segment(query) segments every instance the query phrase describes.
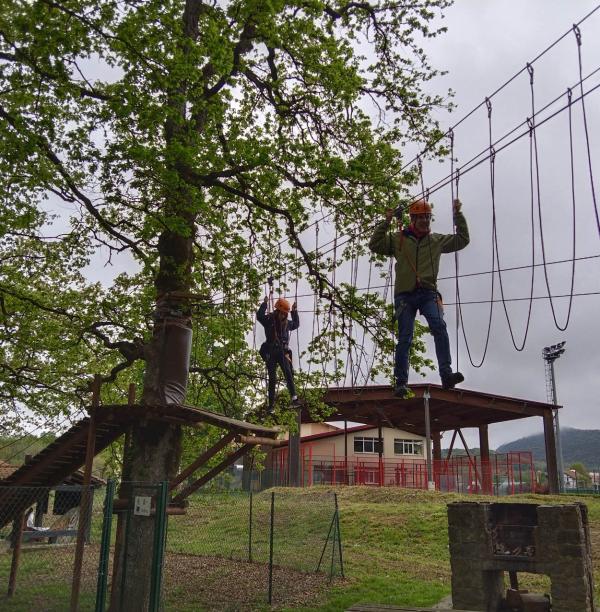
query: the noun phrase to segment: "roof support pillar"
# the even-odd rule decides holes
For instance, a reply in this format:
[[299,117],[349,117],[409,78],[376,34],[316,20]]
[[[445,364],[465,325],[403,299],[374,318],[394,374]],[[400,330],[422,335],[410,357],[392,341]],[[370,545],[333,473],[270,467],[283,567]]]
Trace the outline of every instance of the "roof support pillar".
[[384,477],[383,456],[383,444],[382,423],[380,417],[378,420],[378,459],[379,481],[379,486],[383,486],[385,484],[384,481],[385,475]]
[[480,454],[482,478],[482,488],[484,493],[488,494],[492,494],[492,477],[490,459],[489,449],[488,424],[483,424],[479,426],[479,438]]
[[552,412],[549,412],[543,416],[544,428],[544,433],[548,479],[549,493],[554,494],[559,493],[559,477],[557,465],[556,443]]
[[345,484],[348,485],[350,484],[349,480],[348,467],[348,426],[347,419],[344,419],[344,462]]
[[432,432],[433,454],[433,461],[441,461],[442,457],[441,440],[441,432]]
[[428,386],[424,392],[423,396],[424,404],[426,443],[426,459],[428,486],[428,490],[435,490],[435,484],[433,478],[432,452],[431,437],[430,411],[429,408],[430,391]]

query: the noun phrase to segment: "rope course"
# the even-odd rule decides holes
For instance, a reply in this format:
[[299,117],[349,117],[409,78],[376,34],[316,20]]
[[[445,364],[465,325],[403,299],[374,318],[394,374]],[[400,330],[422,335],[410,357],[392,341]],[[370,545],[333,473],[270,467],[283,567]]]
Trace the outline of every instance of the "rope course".
[[[455,300],[444,304],[456,308],[455,324],[456,364],[459,358],[460,332],[471,365],[476,368],[483,366],[489,351],[495,304],[501,303],[513,347],[517,352],[525,349],[533,318],[533,302],[548,300],[555,328],[565,331],[570,323],[575,297],[598,295],[598,291],[575,291],[576,263],[597,259],[600,254],[577,255],[577,225],[582,209],[578,204],[587,182],[599,237],[600,221],[593,170],[590,113],[585,99],[600,88],[600,65],[584,75],[582,25],[600,10],[600,4],[587,14],[407,162],[389,172],[388,181],[410,170],[420,191],[406,196],[396,212],[400,217],[411,201],[448,191],[451,203],[465,192],[465,181],[487,166],[490,221],[490,266],[480,271],[463,271],[458,253],[454,253],[454,274],[439,277],[438,282],[453,281]],[[274,292],[293,296],[295,302],[310,298],[313,305],[298,308],[299,313],[312,314],[312,323],[301,322],[302,336],[296,334],[296,357],[305,389],[318,363],[320,382],[326,387],[328,381],[359,388],[382,372],[376,366],[378,353],[383,356],[379,343],[383,337],[392,338],[394,332],[386,310],[393,310],[393,269],[390,260],[387,274],[380,259],[367,252],[366,243],[376,225],[372,218],[346,220],[336,209],[324,207],[325,201],[315,203],[315,215],[302,226],[296,238],[290,234],[278,241],[267,266],[258,261],[252,261],[257,278],[268,278],[268,299],[272,310]],[[548,247],[548,205],[542,173],[548,150],[540,145],[539,132],[560,116],[566,116],[566,143],[570,207],[569,258],[552,256]],[[528,264],[506,265],[499,217],[503,207],[498,187],[512,178],[499,170],[499,159],[525,140],[527,151],[528,206],[524,207],[528,216]],[[548,52],[561,43],[572,44],[576,44],[577,78],[543,105],[538,104],[536,69]],[[505,106],[500,95],[510,86],[521,88],[521,76],[528,78],[528,106],[525,117],[501,134],[497,135],[498,113],[514,103],[513,98]],[[468,143],[462,132],[467,121],[477,119],[479,111],[485,111],[485,120],[479,131],[487,136],[487,144],[458,164],[458,144]],[[466,330],[464,306],[477,304],[488,306],[484,331],[476,333],[483,341],[480,358],[474,359],[472,331]],[[449,173],[426,184],[425,163],[435,158],[438,168],[439,148],[446,142]],[[520,270],[529,272],[527,297],[508,297],[506,275]],[[465,298],[464,280],[490,274],[488,298]],[[567,293],[552,291],[549,267],[570,263],[569,288]],[[516,334],[515,316],[509,312],[508,303],[527,302],[522,334]],[[584,144],[587,178],[576,172],[577,144]],[[546,294],[536,296],[536,270],[542,266]],[[227,310],[227,297],[225,293],[212,295],[213,308]],[[556,305],[558,299],[569,299],[563,322],[559,321]],[[304,249],[299,243],[300,239],[314,242],[314,249]],[[260,289],[260,285],[247,286],[248,299]],[[256,349],[256,323],[251,331],[251,346]],[[581,139],[576,132],[576,118],[582,123]],[[302,277],[309,257],[313,270]],[[346,357],[341,369],[338,353],[345,351]],[[352,228],[341,235],[340,227]],[[313,354],[320,344],[320,356]],[[279,279],[277,289],[272,279]]]

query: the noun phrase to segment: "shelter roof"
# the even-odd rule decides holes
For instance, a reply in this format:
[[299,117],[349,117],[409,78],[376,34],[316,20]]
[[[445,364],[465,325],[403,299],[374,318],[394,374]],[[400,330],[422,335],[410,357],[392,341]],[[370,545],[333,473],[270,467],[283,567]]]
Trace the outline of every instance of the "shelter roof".
[[[317,440],[339,436],[343,436],[348,433],[354,433],[360,431],[365,431],[373,428],[373,425],[368,424],[366,425],[360,425],[346,428],[347,430],[340,428],[334,431],[323,432],[315,434],[303,436],[300,438],[302,443],[312,442]],[[288,446],[289,440],[285,440],[281,441],[280,446],[283,447]]]
[[[333,407],[335,411],[327,420],[346,420],[373,425],[382,424],[425,436],[424,397],[427,390],[431,396],[429,400],[431,431],[438,432],[484,425],[535,416],[540,417],[551,415],[555,405],[546,403],[486,393],[462,388],[451,390],[444,389],[439,385],[423,383],[409,386],[414,396],[406,399],[395,398],[391,387],[387,385],[377,385],[349,388],[329,388],[325,394],[324,402]],[[302,422],[312,422],[311,416],[303,409]]]

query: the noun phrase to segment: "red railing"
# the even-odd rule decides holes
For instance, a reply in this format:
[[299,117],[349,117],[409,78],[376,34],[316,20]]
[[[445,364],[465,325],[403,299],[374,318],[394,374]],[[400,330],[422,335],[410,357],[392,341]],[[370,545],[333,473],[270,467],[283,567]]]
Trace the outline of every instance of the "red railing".
[[[536,491],[535,472],[531,452],[512,452],[492,455],[489,461],[476,457],[460,456],[432,462],[433,481],[436,490],[469,494],[510,495]],[[428,489],[427,465],[424,459],[379,459],[375,457],[347,460],[333,456],[314,456],[310,447],[301,449],[301,486],[311,486],[320,484],[333,485],[399,486],[403,488]],[[272,465],[272,484],[282,486],[288,485],[288,449],[275,450]]]

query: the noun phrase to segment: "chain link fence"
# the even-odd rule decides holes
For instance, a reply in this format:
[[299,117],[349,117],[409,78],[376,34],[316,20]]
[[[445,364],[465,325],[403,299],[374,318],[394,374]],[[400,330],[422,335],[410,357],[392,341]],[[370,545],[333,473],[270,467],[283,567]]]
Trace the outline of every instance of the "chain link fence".
[[102,511],[105,494],[104,487],[84,487],[77,485],[65,485],[56,487],[0,487],[0,609],[8,611],[38,610],[59,612],[69,609],[74,575],[76,568],[76,542],[80,525],[85,543],[81,559],[80,600],[80,610],[94,610],[99,552],[99,538],[102,526]]
[[236,492],[200,493],[190,497],[186,515],[169,518],[164,583],[167,609],[176,609],[176,599],[185,600],[191,609],[236,610],[249,609],[266,604],[292,606],[306,604],[327,588],[332,578],[343,575],[343,557],[336,495],[330,492],[301,494],[297,491],[282,490],[256,493]]
[[[268,602],[275,607],[309,605],[326,593],[332,579],[343,574],[342,548],[336,495],[327,491],[280,490],[250,493],[240,491],[220,492],[200,492],[190,497],[184,514],[167,511],[167,484],[126,483],[117,488],[112,480],[107,487],[62,486],[58,487],[0,487],[0,609],[18,612],[25,610],[62,612],[71,608],[74,579],[79,573],[78,610],[123,610],[121,598],[129,580],[147,579],[150,593],[149,610],[242,610],[263,609]],[[146,534],[153,542],[151,558],[139,560],[128,553],[126,544],[134,515],[141,515],[149,527]],[[84,543],[80,564],[76,558],[76,544],[80,524]],[[120,542],[121,557],[115,560],[115,545]],[[122,584],[113,584],[116,575],[121,576]]]

